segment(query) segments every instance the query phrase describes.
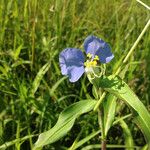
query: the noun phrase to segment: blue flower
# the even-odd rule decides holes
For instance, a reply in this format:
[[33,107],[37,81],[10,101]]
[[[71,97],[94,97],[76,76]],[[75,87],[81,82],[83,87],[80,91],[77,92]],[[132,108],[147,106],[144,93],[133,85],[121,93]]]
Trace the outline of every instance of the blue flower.
[[84,44],[84,48],[87,55],[87,59],[85,62],[85,58],[84,55],[80,49],[72,48],[67,48],[62,51],[59,56],[59,61],[61,69],[61,71],[63,75],[67,75],[69,77],[69,81],[72,82],[76,82],[83,74],[85,72],[89,69],[95,67],[99,62],[103,64],[110,62],[113,58],[114,56],[111,52],[109,45],[101,39],[94,36],[89,36],[85,39]]

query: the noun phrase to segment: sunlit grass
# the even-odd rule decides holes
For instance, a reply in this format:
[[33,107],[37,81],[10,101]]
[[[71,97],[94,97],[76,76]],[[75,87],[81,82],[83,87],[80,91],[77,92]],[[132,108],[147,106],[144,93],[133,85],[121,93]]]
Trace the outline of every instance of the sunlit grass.
[[[59,113],[65,108],[74,102],[87,98],[93,98],[91,92],[91,86],[84,75],[78,83],[72,84],[61,75],[58,60],[59,53],[63,48],[70,47],[79,47],[83,49],[83,41],[88,35],[93,34],[107,41],[111,46],[112,50],[115,55],[115,59],[107,67],[107,75],[112,74],[117,70],[124,58],[128,53],[149,19],[150,19],[150,11],[135,1],[97,0],[75,0],[71,1],[67,0],[62,1],[60,0],[31,0],[1,0],[0,3],[0,96],[0,145],[13,149],[21,150],[24,149],[31,149],[36,140],[33,136],[49,129],[56,123]],[[150,59],[150,53],[149,49],[150,45],[150,37],[149,30],[147,30],[123,68],[124,72],[122,72],[125,79],[149,110],[149,105],[150,90],[149,81],[150,71],[149,67]],[[85,126],[82,132],[81,139],[87,136],[91,133],[98,130],[97,120],[97,116],[92,113],[91,117],[85,115],[78,119],[71,132],[57,143],[48,146],[44,149],[64,149],[70,147],[84,126]],[[113,126],[109,133],[108,143],[116,145],[124,145],[123,130],[118,126]],[[126,121],[137,146],[143,146],[146,144],[142,135],[138,128],[132,125],[131,118],[127,118]],[[118,102],[116,117],[121,117],[129,113],[129,109],[122,102]],[[99,138],[96,136],[85,144],[85,146],[99,143]],[[49,62],[49,69],[41,71],[43,66]],[[147,4],[148,0],[143,1]],[[7,145],[8,141],[12,141]],[[40,74],[39,78],[36,76]]]

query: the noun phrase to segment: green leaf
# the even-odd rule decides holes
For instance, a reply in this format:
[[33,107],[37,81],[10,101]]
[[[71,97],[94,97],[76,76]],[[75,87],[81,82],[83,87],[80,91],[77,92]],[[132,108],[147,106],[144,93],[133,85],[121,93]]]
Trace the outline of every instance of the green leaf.
[[3,143],[5,144],[0,145],[0,150],[10,149],[7,147],[9,147],[17,143],[18,142],[22,143],[26,140],[29,140],[27,139],[37,136],[35,135],[28,135],[26,136],[21,138],[17,138],[14,140],[7,142]]
[[124,120],[120,120],[120,124],[123,130],[125,140],[125,144],[127,148],[125,149],[128,150],[134,150],[134,144],[132,135],[128,126],[125,122]]
[[116,102],[116,97],[111,94],[112,95],[109,95],[107,99],[103,102],[104,110],[104,122],[105,132],[105,136],[107,136],[107,134],[110,128],[111,127],[115,117]]
[[34,95],[38,88],[43,77],[50,67],[50,62],[49,62],[45,64],[39,71],[36,76],[34,80],[30,91],[30,95],[33,96],[34,96]]
[[126,83],[118,77],[108,76],[110,77],[96,78],[92,81],[95,85],[103,88],[107,91],[113,94],[117,97],[123,100],[128,106],[132,108],[133,111],[132,112],[134,117],[133,119],[135,122],[139,127],[143,133],[148,144],[150,149],[150,114],[147,110],[145,106],[143,104],[134,93]]
[[73,147],[69,148],[69,150],[74,150],[80,147],[91,139],[97,135],[101,132],[101,130],[97,130],[99,131],[96,131],[87,136],[74,144]]
[[50,91],[50,95],[53,95],[58,86],[68,77],[66,76],[63,77],[54,84]]
[[94,97],[94,98],[98,100],[99,98],[98,89],[93,85],[92,89],[92,93]]
[[92,100],[84,100],[80,101],[71,105],[64,110],[59,116],[58,120],[54,127],[47,131],[40,134],[38,139],[36,143],[35,144],[34,150],[38,149],[39,148],[44,146],[45,145],[53,143],[58,140],[62,137],[67,134],[67,133],[72,127],[74,123],[76,118],[82,114],[88,112],[93,109],[93,108],[96,103],[96,101]]
[[16,50],[12,51],[12,56],[14,60],[17,60],[19,57],[19,55],[22,49],[23,45],[21,44]]
[[21,59],[12,64],[12,67],[18,67],[16,66],[27,64],[31,64],[31,62],[27,60],[23,60]]

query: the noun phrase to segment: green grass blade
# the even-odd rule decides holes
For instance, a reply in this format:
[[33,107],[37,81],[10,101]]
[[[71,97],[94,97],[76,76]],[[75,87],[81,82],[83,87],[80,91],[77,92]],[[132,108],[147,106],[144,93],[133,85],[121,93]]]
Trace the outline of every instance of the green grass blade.
[[[107,144],[106,148],[107,146],[107,149],[111,149],[109,150],[114,149],[119,149],[122,150],[120,149],[124,150],[126,148],[131,148],[131,147],[127,147],[124,145],[116,145],[118,144],[115,145],[111,144]],[[88,145],[81,149],[82,150],[92,150],[96,149],[100,150],[101,148],[101,144],[94,144],[92,145]],[[141,147],[137,146],[133,146],[135,147],[132,147],[133,148],[137,150],[141,150]]]
[[52,87],[50,91],[50,95],[53,95],[58,86],[68,77],[65,76],[63,77],[55,83],[53,87]]
[[43,77],[50,67],[50,62],[49,62],[45,64],[39,71],[36,76],[34,80],[30,91],[30,95],[33,96],[34,96],[34,95],[38,88]]
[[16,60],[18,59],[23,46],[22,43],[16,50],[12,51],[12,53],[11,54],[13,59]]
[[27,136],[20,138],[17,139],[16,137],[16,139],[5,143],[1,145],[0,146],[0,150],[4,150],[13,145],[17,143],[18,142],[22,142],[29,139],[30,138],[37,136],[35,135],[27,135]]
[[92,133],[86,137],[76,143],[75,144],[72,149],[68,149],[70,150],[74,150],[78,148],[84,144],[97,135],[102,131],[100,130],[97,131]]
[[92,100],[82,100],[84,101],[80,101],[71,105],[67,108],[60,114],[57,122],[54,127],[47,131],[40,134],[38,139],[36,143],[35,144],[34,150],[38,149],[39,148],[44,146],[45,145],[53,143],[58,140],[66,134],[72,127],[74,123],[76,118],[82,114],[88,112],[93,109],[94,106],[96,102]]

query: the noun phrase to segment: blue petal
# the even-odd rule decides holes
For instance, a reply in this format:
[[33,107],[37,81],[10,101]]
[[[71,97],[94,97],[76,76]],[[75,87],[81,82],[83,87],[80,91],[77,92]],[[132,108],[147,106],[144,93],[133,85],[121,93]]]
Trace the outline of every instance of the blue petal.
[[103,63],[107,63],[111,61],[114,57],[114,55],[113,55],[109,46],[106,42],[103,46],[103,47],[100,48],[96,53],[96,55],[98,55],[100,59],[100,62]]
[[67,75],[69,78],[70,82],[75,82],[81,77],[84,72],[84,56],[82,52],[81,51],[81,50],[73,48],[66,48],[68,49],[64,49],[60,54],[59,57],[59,61],[61,69],[61,71],[63,75]]
[[84,43],[84,47],[87,54],[89,53],[93,54],[92,58],[94,58],[96,54],[97,55],[98,55],[100,59],[100,62],[103,63],[107,63],[111,61],[114,57],[114,56],[111,52],[111,50],[108,44],[101,39],[94,36],[89,36],[85,39]]
[[89,53],[94,55],[92,56],[94,57],[97,52],[100,48],[104,47],[105,43],[103,40],[98,38],[94,36],[89,36],[85,39],[84,44],[84,48],[87,54]]
[[79,81],[79,79],[85,71],[84,66],[78,67],[72,66],[74,67],[69,67],[68,70],[69,81],[72,82],[76,82],[78,79]]

